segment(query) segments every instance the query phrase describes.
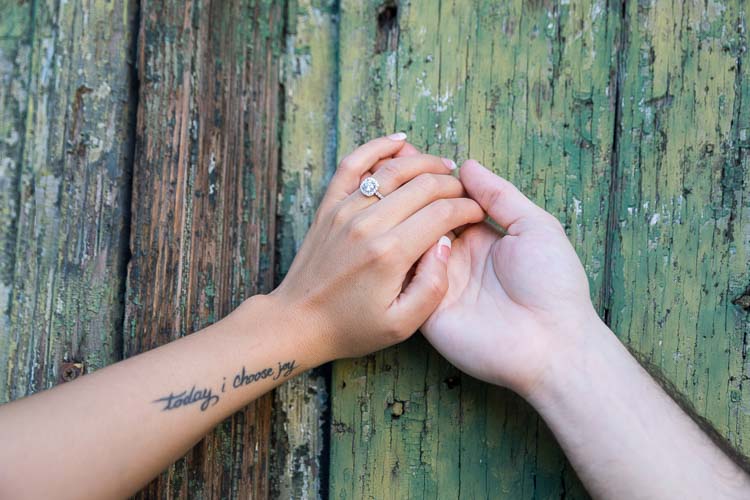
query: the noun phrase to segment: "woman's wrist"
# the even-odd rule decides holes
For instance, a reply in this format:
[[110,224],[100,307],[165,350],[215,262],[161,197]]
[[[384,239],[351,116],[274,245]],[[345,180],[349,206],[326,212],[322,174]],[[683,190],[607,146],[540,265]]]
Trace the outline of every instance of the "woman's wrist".
[[281,344],[294,351],[299,359],[297,363],[301,371],[313,368],[332,360],[331,355],[323,339],[325,337],[319,316],[307,307],[292,303],[279,294],[271,293],[254,295],[243,302],[230,317],[234,316],[240,330],[245,334],[259,334]]

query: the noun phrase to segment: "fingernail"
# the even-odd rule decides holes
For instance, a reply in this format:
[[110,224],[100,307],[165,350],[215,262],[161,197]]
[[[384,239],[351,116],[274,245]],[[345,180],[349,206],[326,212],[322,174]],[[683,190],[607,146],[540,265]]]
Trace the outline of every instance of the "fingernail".
[[447,262],[449,257],[450,257],[452,244],[450,239],[446,236],[442,236],[438,242],[438,257],[445,262]]
[[441,158],[441,160],[446,167],[450,170],[455,170],[457,167],[456,163],[451,159],[447,158]]
[[407,136],[406,133],[400,132],[386,136],[390,139],[396,141],[400,141],[405,140]]

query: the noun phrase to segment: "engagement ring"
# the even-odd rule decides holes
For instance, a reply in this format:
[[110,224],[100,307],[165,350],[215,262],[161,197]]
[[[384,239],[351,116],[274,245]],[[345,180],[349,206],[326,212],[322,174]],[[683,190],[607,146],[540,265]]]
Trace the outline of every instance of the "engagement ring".
[[368,177],[362,181],[359,189],[362,194],[368,197],[375,196],[382,200],[385,197],[378,191],[379,187],[379,182],[373,177]]

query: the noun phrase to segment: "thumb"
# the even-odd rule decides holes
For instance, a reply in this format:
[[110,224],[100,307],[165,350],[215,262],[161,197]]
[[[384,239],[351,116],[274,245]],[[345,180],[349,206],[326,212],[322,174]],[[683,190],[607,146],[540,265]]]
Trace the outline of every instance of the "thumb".
[[451,240],[446,236],[442,236],[436,245],[435,245],[423,255],[417,266],[412,280],[399,296],[392,306],[392,312],[396,315],[397,321],[409,326],[410,331],[416,331],[438,306],[448,290],[448,275],[447,271],[448,261],[451,251]]
[[511,183],[495,174],[474,160],[468,160],[460,167],[460,179],[469,196],[475,200],[489,215],[493,219],[511,234],[510,226],[524,218],[537,217],[546,213],[543,209],[532,202]]

